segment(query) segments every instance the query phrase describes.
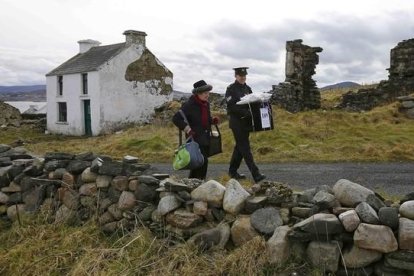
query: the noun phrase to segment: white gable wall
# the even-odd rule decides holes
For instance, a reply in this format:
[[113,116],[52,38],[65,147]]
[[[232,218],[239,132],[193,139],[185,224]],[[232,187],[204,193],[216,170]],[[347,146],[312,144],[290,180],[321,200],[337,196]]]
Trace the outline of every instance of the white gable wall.
[[[81,74],[75,74],[63,75],[63,91],[62,96],[58,95],[58,76],[49,76],[46,78],[47,88],[47,128],[50,133],[58,133],[68,135],[85,135],[84,120],[84,111],[83,100],[90,99],[91,105],[91,116],[92,134],[96,136],[99,132],[99,105],[99,74],[96,72],[88,72],[88,95],[82,95],[82,81]],[[58,102],[66,102],[67,108],[67,122],[59,122]]]
[[[118,129],[124,124],[140,122],[146,121],[154,111],[155,107],[159,106],[165,102],[172,100],[172,93],[169,95],[160,95],[159,80],[149,80],[145,82],[127,81],[125,78],[125,73],[129,64],[140,58],[145,48],[140,45],[132,45],[126,49],[109,61],[99,70],[101,94],[100,108],[101,112],[101,119],[100,124],[102,133],[109,132]],[[165,82],[172,85],[172,78],[167,78]]]

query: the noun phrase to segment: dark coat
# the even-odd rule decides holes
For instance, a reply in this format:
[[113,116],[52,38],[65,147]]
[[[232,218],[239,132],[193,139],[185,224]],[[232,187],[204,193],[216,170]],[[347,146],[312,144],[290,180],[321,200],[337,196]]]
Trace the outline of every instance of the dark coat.
[[[208,104],[208,125],[207,129],[203,129],[201,118],[201,108],[194,98],[193,94],[188,100],[188,101],[183,104],[181,108],[186,116],[190,126],[192,130],[197,134],[193,137],[196,142],[201,146],[209,146],[210,142],[211,124],[212,120],[210,110],[210,104]],[[173,117],[172,121],[180,130],[184,130],[187,125],[179,112],[177,112]]]
[[246,84],[241,84],[236,81],[234,83],[230,84],[227,88],[225,95],[226,100],[227,104],[227,112],[229,116],[229,127],[236,131],[252,131],[252,126],[251,115],[248,104],[240,105],[235,104],[244,96],[252,93],[252,89]]

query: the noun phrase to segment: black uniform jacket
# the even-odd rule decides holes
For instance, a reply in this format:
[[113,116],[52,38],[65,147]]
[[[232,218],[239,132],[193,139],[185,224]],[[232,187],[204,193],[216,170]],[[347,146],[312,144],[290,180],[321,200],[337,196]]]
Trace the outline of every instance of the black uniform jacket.
[[[188,100],[188,101],[183,104],[181,108],[186,116],[188,121],[191,128],[196,134],[194,139],[199,145],[204,146],[209,146],[210,142],[211,124],[212,120],[210,110],[210,104],[208,104],[208,125],[207,129],[203,129],[201,118],[201,108],[196,102],[193,94]],[[181,114],[178,111],[173,117],[173,122],[180,130],[184,130],[187,125],[184,120]]]
[[229,127],[235,131],[252,131],[251,113],[247,104],[239,105],[236,104],[242,97],[248,94],[251,94],[252,92],[251,88],[246,84],[241,84],[236,81],[234,83],[230,84],[227,88],[225,96],[227,104],[227,112],[229,116]]

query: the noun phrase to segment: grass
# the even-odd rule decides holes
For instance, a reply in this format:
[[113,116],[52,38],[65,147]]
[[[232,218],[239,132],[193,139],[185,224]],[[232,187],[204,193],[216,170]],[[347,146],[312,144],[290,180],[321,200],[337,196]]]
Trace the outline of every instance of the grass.
[[[378,107],[369,112],[351,113],[329,108],[340,100],[341,91],[323,92],[324,109],[293,114],[274,107],[274,116],[275,130],[251,134],[251,144],[253,153],[257,162],[299,162],[324,161],[328,162],[349,161],[414,161],[414,122],[398,112],[398,102]],[[34,153],[42,155],[49,151],[60,151],[74,153],[90,151],[111,156],[115,158],[120,158],[125,155],[135,155],[145,162],[171,162],[173,153],[178,143],[178,130],[172,123],[164,120],[150,125],[132,127],[116,134],[105,135],[97,137],[72,137],[57,135],[46,135],[35,129],[26,127],[0,130],[0,143],[12,143],[17,139],[23,140],[27,149]],[[233,138],[225,118],[220,126],[222,134],[223,146],[223,153],[212,158],[210,162],[225,163],[229,161],[234,144]],[[226,114],[217,114],[224,118]]]
[[[47,224],[47,216],[41,214],[35,217],[23,217],[21,226],[16,222],[10,226],[0,220],[0,275],[215,275],[290,275],[293,271],[301,275],[320,275],[321,272],[298,259],[293,259],[281,267],[269,265],[265,252],[265,240],[261,237],[257,237],[236,250],[224,250],[201,253],[186,243],[171,246],[168,239],[156,239],[148,229],[142,228],[125,235],[104,236],[92,220],[79,228],[62,225]],[[251,134],[251,144],[256,160],[260,162],[307,161],[377,161],[414,160],[414,124],[397,111],[398,107],[396,103],[379,107],[369,112],[349,113],[332,109],[345,91],[338,90],[322,93],[324,109],[293,114],[274,108],[275,130]],[[170,162],[177,143],[177,130],[170,122],[160,121],[152,125],[132,127],[120,133],[96,137],[71,137],[56,135],[45,135],[38,130],[27,126],[0,130],[0,143],[12,144],[18,139],[23,141],[27,149],[40,155],[50,151],[58,151],[74,153],[90,151],[118,158],[128,154],[138,156],[145,162]],[[224,153],[213,158],[211,162],[228,162],[233,145],[233,139],[226,121],[221,126]],[[224,182],[228,181],[228,176],[223,176],[219,181]],[[245,186],[252,185],[248,181],[241,183]]]
[[274,275],[280,273],[300,272],[299,275],[310,275],[310,268],[307,264],[290,262],[281,267],[269,265],[265,251],[265,240],[261,237],[257,237],[239,248],[232,250],[219,250],[202,253],[191,245],[184,243],[172,246],[168,244],[168,239],[157,239],[144,227],[126,235],[107,237],[100,233],[98,227],[92,222],[80,227],[70,227],[62,225],[56,225],[44,224],[42,219],[26,218],[22,227],[15,223],[8,231],[0,232],[0,275]]

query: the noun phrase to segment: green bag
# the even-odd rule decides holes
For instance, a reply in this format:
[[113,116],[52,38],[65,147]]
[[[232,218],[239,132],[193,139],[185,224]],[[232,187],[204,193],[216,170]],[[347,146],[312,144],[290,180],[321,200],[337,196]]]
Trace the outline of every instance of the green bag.
[[180,145],[176,151],[174,156],[173,165],[174,170],[184,170],[188,169],[192,170],[201,167],[204,163],[204,157],[201,152],[198,143],[196,142],[190,137],[185,144]]

